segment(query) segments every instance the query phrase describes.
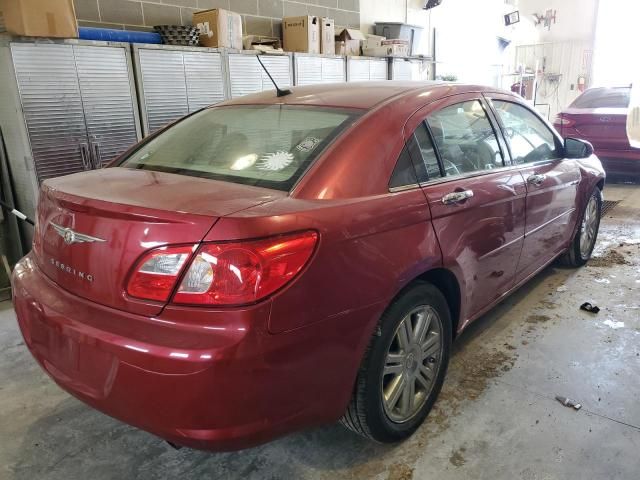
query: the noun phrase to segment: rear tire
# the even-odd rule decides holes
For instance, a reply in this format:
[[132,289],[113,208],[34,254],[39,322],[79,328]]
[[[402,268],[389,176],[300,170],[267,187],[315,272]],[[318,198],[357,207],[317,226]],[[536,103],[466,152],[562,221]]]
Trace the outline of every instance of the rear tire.
[[560,258],[561,265],[577,268],[585,265],[591,257],[597,238],[599,227],[602,208],[602,192],[596,187],[590,196],[581,218],[576,232],[569,248]]
[[390,305],[382,316],[377,330],[372,338],[356,380],[352,401],[340,422],[349,429],[367,438],[384,443],[396,442],[407,438],[422,424],[432,407],[442,387],[449,360],[452,337],[452,325],[448,305],[442,292],[430,283],[420,282],[410,287]]

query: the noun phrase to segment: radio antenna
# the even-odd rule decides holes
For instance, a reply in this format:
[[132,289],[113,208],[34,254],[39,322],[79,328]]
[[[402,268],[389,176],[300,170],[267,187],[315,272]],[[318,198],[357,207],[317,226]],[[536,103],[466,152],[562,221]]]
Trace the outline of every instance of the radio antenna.
[[292,93],[291,90],[287,89],[282,89],[278,86],[268,70],[261,60],[259,53],[256,57],[262,67],[275,87],[275,88],[277,92],[277,97],[282,97],[288,95]]

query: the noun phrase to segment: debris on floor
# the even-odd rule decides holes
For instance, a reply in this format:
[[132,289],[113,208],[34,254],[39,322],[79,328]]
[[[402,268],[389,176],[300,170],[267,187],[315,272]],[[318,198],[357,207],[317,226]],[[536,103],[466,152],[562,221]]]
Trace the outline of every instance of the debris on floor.
[[593,267],[610,267],[618,265],[630,265],[630,263],[624,255],[620,252],[616,250],[608,250],[604,255],[600,256],[596,256],[592,257],[589,261],[588,266]]
[[588,302],[584,302],[580,307],[580,309],[591,313],[597,314],[600,310],[600,309],[597,305],[593,305]]
[[556,400],[566,407],[570,407],[575,409],[576,411],[581,409],[582,405],[567,397],[561,396],[555,396]]

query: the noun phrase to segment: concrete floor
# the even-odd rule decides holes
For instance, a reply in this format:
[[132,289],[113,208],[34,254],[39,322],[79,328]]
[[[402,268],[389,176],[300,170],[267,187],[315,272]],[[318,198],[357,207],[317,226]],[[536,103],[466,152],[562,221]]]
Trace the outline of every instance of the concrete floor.
[[[9,303],[0,304],[0,479],[9,479],[196,479],[429,479],[638,479],[640,470],[640,186],[610,186],[605,191],[606,199],[623,201],[603,219],[594,263],[580,270],[548,268],[532,282],[480,320],[458,340],[444,391],[425,425],[407,442],[394,446],[374,445],[334,425],[290,436],[258,448],[235,453],[215,454],[184,449],[176,452],[156,438],[96,412],[63,392],[42,372],[25,349]],[[568,396],[584,404],[580,412],[566,407],[553,399],[557,395]],[[578,306],[588,299],[603,308],[598,316],[578,310]]]

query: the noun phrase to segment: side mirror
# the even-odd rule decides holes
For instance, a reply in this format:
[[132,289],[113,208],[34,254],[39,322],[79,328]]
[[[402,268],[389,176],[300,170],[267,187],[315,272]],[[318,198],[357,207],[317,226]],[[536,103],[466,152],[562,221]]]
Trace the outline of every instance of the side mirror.
[[594,154],[594,150],[593,145],[589,142],[584,140],[573,138],[566,138],[564,147],[565,151],[565,158],[574,159],[578,159],[587,158]]

